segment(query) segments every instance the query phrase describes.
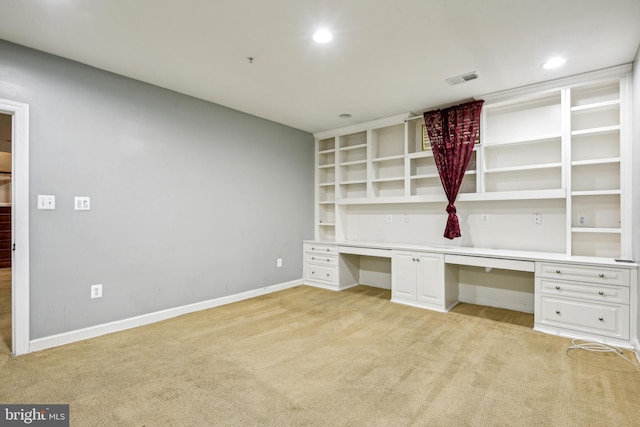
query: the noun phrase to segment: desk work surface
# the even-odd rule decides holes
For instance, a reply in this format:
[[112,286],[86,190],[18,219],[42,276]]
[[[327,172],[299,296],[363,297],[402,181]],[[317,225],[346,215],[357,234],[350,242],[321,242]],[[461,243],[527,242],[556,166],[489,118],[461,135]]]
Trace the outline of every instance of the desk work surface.
[[[341,241],[337,242],[326,241],[307,240],[303,242],[324,245],[336,245],[339,253],[387,257],[391,257],[391,251],[417,251],[437,253],[448,255],[529,261],[549,261],[567,263],[599,265],[605,266],[636,269],[639,265],[635,262],[620,262],[612,258],[580,256],[571,256],[561,253],[542,252],[484,248],[462,247],[439,245],[424,245],[397,243],[381,242],[347,241]],[[451,262],[467,265],[477,265],[463,263],[462,259],[450,258]]]

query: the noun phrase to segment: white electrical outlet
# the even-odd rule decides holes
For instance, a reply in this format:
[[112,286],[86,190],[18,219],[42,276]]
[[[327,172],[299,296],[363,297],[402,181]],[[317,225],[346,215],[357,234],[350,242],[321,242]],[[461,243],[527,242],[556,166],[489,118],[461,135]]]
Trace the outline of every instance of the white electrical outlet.
[[487,214],[481,214],[481,222],[484,223],[488,223],[489,221],[489,215]]
[[582,225],[581,226],[586,224],[586,216],[584,215],[579,215],[578,218],[578,225]]
[[277,267],[279,268],[283,266],[283,262],[282,258],[278,258],[277,261]]
[[92,299],[97,298],[101,298],[102,296],[102,284],[96,284],[91,286],[91,297]]
[[393,221],[393,217],[390,213],[389,215],[387,215],[386,220],[389,224],[390,223]]
[[533,216],[533,224],[536,225],[540,225],[541,223],[541,213],[534,213]]
[[53,195],[38,195],[37,202],[37,209],[42,210],[54,210],[55,208],[55,196]]
[[404,223],[408,223],[409,221],[409,216],[406,214],[404,214]]

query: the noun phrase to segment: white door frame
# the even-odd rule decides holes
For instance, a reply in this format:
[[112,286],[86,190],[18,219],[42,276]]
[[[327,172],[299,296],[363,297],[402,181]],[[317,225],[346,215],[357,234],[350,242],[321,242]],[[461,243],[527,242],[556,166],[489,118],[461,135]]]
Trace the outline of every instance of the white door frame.
[[0,99],[0,112],[12,115],[12,249],[12,355],[18,355],[30,353],[29,318],[29,178],[29,105],[8,100]]

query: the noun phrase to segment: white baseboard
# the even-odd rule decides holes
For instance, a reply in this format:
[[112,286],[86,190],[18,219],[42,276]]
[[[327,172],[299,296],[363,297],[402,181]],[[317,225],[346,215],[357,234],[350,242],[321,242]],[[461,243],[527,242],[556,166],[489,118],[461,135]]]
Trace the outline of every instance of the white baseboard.
[[634,344],[634,351],[639,362],[640,362],[640,338],[636,338]]
[[241,293],[160,311],[143,315],[64,333],[36,339],[30,341],[29,352],[38,351],[83,340],[96,337],[161,321],[182,315],[236,302],[302,285],[304,280],[299,279],[292,281],[269,286]]

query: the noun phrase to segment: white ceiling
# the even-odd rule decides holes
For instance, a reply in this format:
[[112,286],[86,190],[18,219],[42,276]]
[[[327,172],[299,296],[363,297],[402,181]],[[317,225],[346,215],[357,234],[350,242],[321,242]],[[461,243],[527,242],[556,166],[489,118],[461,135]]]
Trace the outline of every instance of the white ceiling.
[[[210,101],[306,131],[317,132],[410,111],[417,112],[464,101],[474,96],[631,62],[640,44],[640,0],[218,0],[0,0],[0,38]],[[334,30],[334,41],[326,45],[315,44],[310,37],[319,26]],[[444,79],[476,70],[480,79],[451,87]],[[565,56],[567,64],[560,69],[549,71],[539,67],[544,60],[557,55]],[[352,119],[338,119],[340,113],[351,113]]]

